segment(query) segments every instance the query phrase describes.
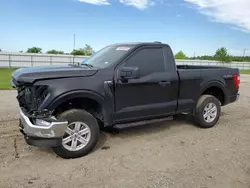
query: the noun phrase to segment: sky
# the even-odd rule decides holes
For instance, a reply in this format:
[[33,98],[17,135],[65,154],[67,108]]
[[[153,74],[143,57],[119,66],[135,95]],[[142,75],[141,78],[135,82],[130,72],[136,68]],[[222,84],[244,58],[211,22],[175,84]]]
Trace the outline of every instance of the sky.
[[53,49],[60,50],[67,52],[71,52],[74,47],[74,33],[76,37],[76,48],[84,47],[85,44],[90,44],[96,51],[112,43],[133,42],[149,42],[158,41],[169,44],[175,53],[181,50],[188,56],[209,55],[213,55],[218,48],[222,47],[226,47],[231,55],[242,55],[245,48],[245,55],[250,55],[250,0],[1,0],[0,5],[0,50],[13,52],[20,51],[34,46],[43,48],[43,52]]

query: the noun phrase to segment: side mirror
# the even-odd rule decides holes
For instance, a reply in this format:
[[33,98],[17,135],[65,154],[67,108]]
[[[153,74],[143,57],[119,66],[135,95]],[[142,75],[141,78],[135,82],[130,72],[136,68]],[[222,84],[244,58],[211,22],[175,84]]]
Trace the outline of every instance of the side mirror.
[[136,79],[140,77],[139,72],[140,74],[139,69],[138,67],[122,67],[119,71],[118,75],[120,79],[124,79],[122,80],[127,79],[125,80],[132,79]]

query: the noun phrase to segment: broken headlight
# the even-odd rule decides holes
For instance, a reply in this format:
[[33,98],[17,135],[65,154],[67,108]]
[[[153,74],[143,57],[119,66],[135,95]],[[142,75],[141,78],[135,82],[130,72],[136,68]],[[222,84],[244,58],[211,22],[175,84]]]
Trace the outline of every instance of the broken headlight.
[[39,109],[38,108],[44,100],[48,94],[48,87],[46,86],[23,86],[16,89],[18,90],[18,94],[17,98],[20,106],[29,112]]

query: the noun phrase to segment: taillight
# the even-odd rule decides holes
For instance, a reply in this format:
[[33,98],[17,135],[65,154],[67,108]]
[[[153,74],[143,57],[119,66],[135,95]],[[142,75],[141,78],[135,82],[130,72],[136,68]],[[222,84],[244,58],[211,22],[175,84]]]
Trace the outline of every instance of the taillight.
[[233,75],[234,83],[236,88],[239,89],[240,81],[240,75]]

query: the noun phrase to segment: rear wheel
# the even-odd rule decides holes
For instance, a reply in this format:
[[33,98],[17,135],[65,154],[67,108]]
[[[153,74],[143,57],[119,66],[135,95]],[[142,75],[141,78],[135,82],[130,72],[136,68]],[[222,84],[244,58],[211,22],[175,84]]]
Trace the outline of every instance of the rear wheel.
[[204,95],[199,98],[195,111],[194,119],[196,124],[196,125],[202,128],[209,128],[214,127],[218,120],[219,120],[221,111],[221,107],[220,103],[218,99],[211,95]]
[[99,126],[96,120],[91,114],[84,110],[76,109],[74,109],[63,112],[56,118],[66,120],[68,121],[68,126],[63,137],[61,146],[53,148],[54,152],[59,156],[63,158],[77,158],[86,155],[93,150],[96,145],[98,141],[99,135]]

